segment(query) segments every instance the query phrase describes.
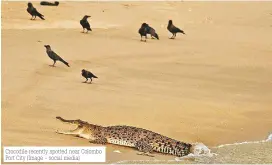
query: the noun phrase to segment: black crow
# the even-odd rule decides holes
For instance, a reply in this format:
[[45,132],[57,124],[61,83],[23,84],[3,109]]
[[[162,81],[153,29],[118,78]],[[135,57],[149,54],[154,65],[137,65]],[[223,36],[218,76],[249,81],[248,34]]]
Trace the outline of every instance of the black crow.
[[147,34],[150,34],[153,39],[154,37],[158,39],[159,41],[159,37],[154,28],[150,27],[147,23]]
[[46,1],[42,1],[41,0],[40,5],[49,6],[58,6],[59,4],[58,0],[57,2],[56,0],[54,3]]
[[145,36],[145,41],[144,39],[145,43],[147,38],[147,33],[148,25],[145,23],[144,22],[141,26],[141,27],[138,31],[141,36],[141,40],[142,42],[142,37]]
[[82,69],[82,76],[87,79],[86,80],[84,83],[86,83],[88,80],[89,77],[92,83],[92,78],[99,78],[92,73],[91,72],[84,69]]
[[54,67],[56,62],[57,61],[61,61],[62,62],[69,67],[70,67],[68,63],[59,56],[53,51],[52,50],[50,46],[51,45],[44,45],[44,46],[46,49],[46,51],[48,55],[54,62],[52,66]]
[[80,23],[83,29],[83,34],[84,32],[84,30],[87,29],[87,34],[88,32],[88,31],[92,31],[92,28],[91,30],[90,25],[87,19],[92,16],[85,15],[82,19],[81,21],[80,19]]
[[170,39],[174,39],[176,37],[176,33],[181,33],[185,34],[184,31],[174,26],[172,20],[169,20],[167,28],[173,35]]
[[27,12],[32,16],[31,19],[32,21],[34,16],[34,19],[36,19],[36,15],[37,16],[43,20],[45,20],[43,17],[45,16],[43,15],[36,10],[36,8],[34,8],[32,3],[29,2],[28,5]]

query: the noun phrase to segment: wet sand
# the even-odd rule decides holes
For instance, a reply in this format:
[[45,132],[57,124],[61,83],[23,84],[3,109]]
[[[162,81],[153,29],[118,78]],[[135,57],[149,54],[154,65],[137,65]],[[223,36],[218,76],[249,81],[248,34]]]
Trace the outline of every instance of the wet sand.
[[[90,146],[87,140],[55,134],[55,129],[66,129],[70,127],[55,120],[55,115],[70,119],[81,119],[98,125],[129,125],[145,128],[185,142],[201,142],[211,147],[221,144],[265,139],[271,130],[272,122],[271,118],[272,112],[272,55],[272,26],[272,2],[121,2],[62,2],[59,7],[47,7],[34,3],[35,7],[45,16],[45,21],[39,20],[31,21],[26,9],[26,2],[2,2],[2,146]],[[136,151],[128,148],[108,145],[107,152],[107,162],[115,162],[121,160],[145,160],[150,158],[136,155]],[[156,29],[160,37],[160,41],[148,39],[147,43],[140,42],[138,31],[140,24],[145,21]],[[49,67],[53,62],[48,58],[44,47],[45,43],[51,45],[52,49],[70,63],[70,69],[59,62],[55,68]],[[174,41],[167,38],[171,36],[166,28],[169,19],[173,20],[175,25],[183,29],[187,35],[178,35]],[[79,21],[86,14],[92,15],[89,21],[94,30],[88,34],[83,34]],[[80,75],[83,68],[91,71],[99,77],[91,84],[83,84],[84,78]],[[164,160],[173,159],[173,156],[156,155],[156,159]],[[113,153],[113,150],[120,150],[123,154]]]

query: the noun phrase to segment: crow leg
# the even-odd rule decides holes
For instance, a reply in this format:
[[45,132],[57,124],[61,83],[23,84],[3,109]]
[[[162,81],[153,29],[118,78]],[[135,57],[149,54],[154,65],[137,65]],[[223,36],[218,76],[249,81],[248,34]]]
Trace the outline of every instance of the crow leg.
[[174,39],[174,33],[172,33],[172,37],[169,39]]
[[145,43],[147,39],[147,36],[145,36]]
[[84,83],[87,83],[88,79],[87,77],[86,80]]
[[56,67],[55,66],[56,61],[54,59],[54,62],[52,66],[52,67]]
[[89,79],[91,80],[90,83],[92,83],[92,78]]
[[141,35],[141,40],[139,41],[142,41],[142,37]]
[[83,34],[84,32],[84,27],[82,32]]

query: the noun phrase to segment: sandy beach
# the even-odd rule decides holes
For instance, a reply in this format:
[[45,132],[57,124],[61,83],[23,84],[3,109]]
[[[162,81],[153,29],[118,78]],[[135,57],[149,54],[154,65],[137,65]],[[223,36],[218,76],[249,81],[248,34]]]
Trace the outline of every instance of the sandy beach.
[[[70,128],[55,119],[56,115],[69,119],[79,119],[103,126],[114,125],[130,125],[148,129],[178,140],[191,143],[201,142],[210,147],[228,143],[264,140],[272,130],[272,91],[272,2],[63,2],[57,7],[40,6],[38,2],[32,3],[44,15],[46,20],[30,20],[31,16],[26,12],[26,2],[3,2],[2,4],[2,146],[85,146],[94,145],[85,140],[74,137],[56,134],[54,130]],[[137,155],[134,149],[107,144],[107,163],[125,160],[146,160],[151,158]],[[148,39],[146,43],[140,41],[138,30],[142,22],[146,22],[158,31],[161,40]],[[54,62],[47,56],[44,48],[47,44],[70,64],[70,69],[58,61],[55,68],[49,66]],[[184,30],[186,35],[178,34],[175,40],[170,40],[171,35],[166,29],[169,18],[173,20],[174,24]],[[89,20],[93,31],[83,35],[79,21],[86,14],[91,15]],[[81,69],[89,70],[99,77],[90,84],[81,83],[86,80],[81,76]],[[174,159],[174,157],[157,154],[155,159],[164,160]],[[271,151],[271,143],[268,143],[263,151]],[[245,151],[250,152],[257,148],[253,146],[251,150],[244,146]],[[272,161],[271,156],[267,156],[266,162]],[[226,158],[216,162],[228,162]],[[118,149],[122,154],[112,152]]]

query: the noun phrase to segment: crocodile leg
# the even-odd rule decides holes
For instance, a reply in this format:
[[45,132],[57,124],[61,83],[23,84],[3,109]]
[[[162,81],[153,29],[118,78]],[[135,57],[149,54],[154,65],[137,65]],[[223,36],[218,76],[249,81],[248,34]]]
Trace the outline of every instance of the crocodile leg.
[[143,140],[138,140],[140,141],[137,141],[135,146],[140,152],[136,154],[141,155],[143,155],[153,157],[155,156],[151,155],[151,154],[153,150],[152,146]]
[[98,144],[102,144],[103,145],[107,143],[107,139],[103,137],[99,138],[98,138],[94,140],[93,140],[88,141],[91,143]]

